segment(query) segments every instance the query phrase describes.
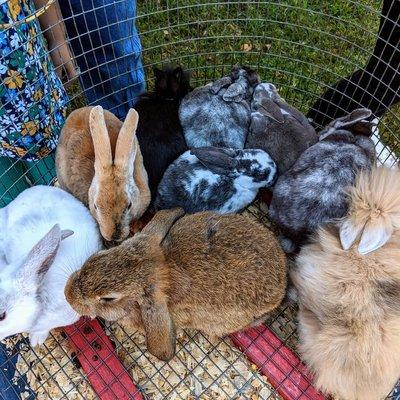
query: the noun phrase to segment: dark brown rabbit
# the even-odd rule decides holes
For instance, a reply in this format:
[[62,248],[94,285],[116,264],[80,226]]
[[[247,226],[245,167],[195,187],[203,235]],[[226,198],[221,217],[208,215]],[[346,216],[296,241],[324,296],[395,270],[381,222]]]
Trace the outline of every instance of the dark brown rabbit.
[[211,212],[205,212],[183,216],[183,209],[159,211],[153,219],[142,231],[115,248],[100,252],[89,259],[79,271],[70,278],[65,290],[66,297],[74,309],[85,315],[98,316],[112,321],[118,320],[145,331],[149,351],[162,360],[171,360],[175,351],[175,327],[194,328],[211,335],[222,336],[258,322],[281,303],[285,293],[287,269],[286,258],[277,240],[271,231],[246,217],[232,214],[222,215]]

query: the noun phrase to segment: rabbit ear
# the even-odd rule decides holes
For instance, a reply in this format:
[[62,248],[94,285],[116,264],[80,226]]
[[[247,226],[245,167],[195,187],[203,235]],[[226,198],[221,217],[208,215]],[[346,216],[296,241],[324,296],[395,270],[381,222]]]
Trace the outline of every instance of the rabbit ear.
[[336,128],[344,128],[352,126],[359,122],[360,122],[370,117],[372,114],[371,110],[365,108],[354,109],[351,113],[334,121],[333,126]]
[[[43,278],[46,273],[53,262],[58,250],[62,237],[62,232],[59,225],[55,224],[50,230],[30,251],[24,261],[23,264],[18,272],[18,280],[24,289],[32,290],[36,290],[37,286]],[[32,285],[33,281],[37,284]]]
[[136,136],[136,131],[138,123],[139,116],[135,109],[131,108],[128,113],[118,135],[115,152],[114,164],[118,167],[129,172],[133,172],[133,165],[135,157],[137,152],[138,146],[138,142]]
[[194,148],[190,150],[191,154],[195,155],[199,160],[201,164],[211,171],[217,174],[224,175],[228,175],[232,174],[238,165],[238,161],[235,157],[237,153],[234,149],[225,148],[207,147],[203,147],[201,148]]
[[223,99],[228,102],[239,102],[243,100],[246,94],[246,85],[242,82],[235,82],[230,85],[227,89],[223,95]]
[[280,123],[284,123],[284,118],[283,114],[279,105],[272,100],[268,99],[262,99],[261,104],[259,111],[266,116],[271,118],[277,122]]
[[176,67],[173,71],[173,74],[178,81],[180,81],[182,77],[183,73],[183,70],[181,66]]
[[[393,233],[393,227],[389,220],[386,224],[385,221],[380,221],[379,225],[376,222],[368,221],[364,228],[358,248],[359,253],[364,254],[364,255],[376,250],[385,244],[389,240]],[[381,220],[383,217],[380,217]]]
[[364,226],[363,225],[359,225],[357,226],[352,223],[350,219],[346,219],[342,224],[340,228],[339,233],[341,243],[344,250],[348,250],[352,246],[354,242],[357,238],[362,230]]
[[218,94],[221,89],[227,87],[232,84],[232,79],[228,75],[217,80],[212,84],[210,88],[210,92],[213,94]]
[[364,255],[376,250],[385,244],[390,238],[393,233],[393,227],[390,221],[385,221],[382,216],[376,222],[369,221],[365,224],[360,224],[357,226],[352,223],[350,219],[346,219],[340,228],[340,238],[343,249],[348,250],[353,244],[357,238],[361,235],[360,241],[358,247],[358,252]]
[[152,219],[143,229],[140,233],[157,237],[158,244],[160,244],[166,236],[176,221],[180,218],[185,214],[184,210],[181,208],[173,208],[175,209],[164,210],[158,211]]
[[369,137],[372,135],[374,125],[371,121],[365,120],[372,115],[371,109],[363,108],[358,109],[354,110],[346,116],[341,118],[334,122],[334,128],[345,128],[351,132],[355,135],[361,135]]
[[111,146],[107,128],[106,126],[103,108],[100,106],[96,106],[91,109],[89,117],[89,124],[90,132],[92,137],[95,154],[95,170],[108,167],[112,165],[112,157]]
[[175,344],[176,338],[174,325],[168,309],[166,296],[158,290],[158,294],[153,288],[152,284],[150,289],[145,291],[144,300],[140,303],[141,315],[146,336],[147,347],[149,352],[161,360],[168,361],[175,355]]
[[165,74],[163,70],[156,67],[154,67],[153,70],[154,75],[156,79],[159,79],[165,77]]
[[73,235],[74,233],[74,231],[70,230],[62,230],[61,233],[61,240],[63,240]]

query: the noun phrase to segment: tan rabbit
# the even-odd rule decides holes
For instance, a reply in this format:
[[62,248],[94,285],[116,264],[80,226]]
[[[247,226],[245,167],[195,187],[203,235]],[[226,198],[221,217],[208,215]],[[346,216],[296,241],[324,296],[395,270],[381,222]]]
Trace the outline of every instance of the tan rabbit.
[[298,293],[299,305],[299,324],[302,356],[315,375],[316,383],[320,389],[346,400],[375,400],[385,398],[395,384],[400,375],[400,170],[380,167],[369,173],[365,171],[358,175],[355,185],[350,191],[350,213],[338,226],[319,230],[314,243],[305,246],[301,251],[297,260],[297,266],[290,274]]
[[285,256],[272,232],[243,216],[230,214],[222,215],[211,212],[205,212],[183,216],[183,209],[173,209],[158,212],[150,223],[139,233],[119,246],[91,257],[77,273],[70,278],[65,290],[66,297],[74,309],[86,315],[97,316],[113,321],[120,320],[145,331],[149,351],[162,360],[168,360],[173,357],[175,349],[175,327],[195,328],[211,335],[222,336],[258,322],[270,311],[279,305],[285,295],[287,268]]
[[141,152],[135,134],[138,121],[138,114],[134,109],[130,109],[124,123],[111,113],[100,106],[94,107],[83,107],[72,112],[67,119],[61,134],[56,156],[57,175],[61,187],[71,193],[89,207],[92,214],[99,224],[102,236],[108,241],[120,241],[128,237],[130,221],[140,219],[150,202],[150,193],[147,174],[143,164]]

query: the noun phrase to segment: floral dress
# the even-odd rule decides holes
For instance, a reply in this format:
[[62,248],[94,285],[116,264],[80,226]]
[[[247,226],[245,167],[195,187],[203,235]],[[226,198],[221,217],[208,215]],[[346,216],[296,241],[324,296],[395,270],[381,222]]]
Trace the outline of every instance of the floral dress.
[[37,17],[28,23],[24,20],[35,12],[32,0],[0,0],[0,155],[26,161],[36,161],[50,154],[56,147],[58,137],[66,116],[67,96],[50,60]]

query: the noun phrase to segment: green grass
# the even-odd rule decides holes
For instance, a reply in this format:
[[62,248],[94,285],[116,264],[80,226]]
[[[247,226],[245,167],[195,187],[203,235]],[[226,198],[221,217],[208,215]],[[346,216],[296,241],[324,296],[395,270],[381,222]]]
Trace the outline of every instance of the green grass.
[[[288,102],[306,112],[328,85],[364,66],[374,46],[379,23],[381,2],[376,0],[362,0],[359,4],[348,0],[289,0],[261,1],[209,0],[205,1],[185,0],[138,0],[137,26],[141,36],[144,64],[150,88],[152,84],[152,66],[168,62],[182,65],[192,70],[194,84],[199,85],[228,72],[232,64],[239,63],[256,67],[262,79],[274,82]],[[400,156],[399,109],[395,109],[385,120],[381,127],[382,137]]]

